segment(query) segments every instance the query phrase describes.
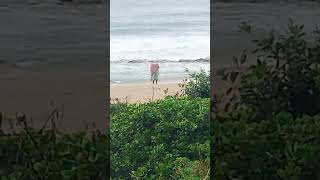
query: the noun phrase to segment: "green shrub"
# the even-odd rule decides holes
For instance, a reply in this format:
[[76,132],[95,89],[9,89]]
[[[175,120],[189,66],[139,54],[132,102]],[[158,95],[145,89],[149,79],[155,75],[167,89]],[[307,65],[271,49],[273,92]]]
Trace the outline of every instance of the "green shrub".
[[[29,124],[29,119],[24,115],[21,116],[17,115],[13,118],[7,117],[0,113],[0,179],[8,179],[12,180],[17,179],[21,180],[38,179],[60,179],[64,180],[75,179],[107,179],[110,174],[110,164],[109,137],[108,133],[101,133],[98,131],[93,131],[89,133],[86,131],[75,133],[62,134],[56,127],[56,120],[64,120],[59,118],[60,110],[55,108],[51,113],[41,129],[34,129]],[[51,127],[47,127],[49,123]]]
[[[182,164],[175,164],[179,158],[186,158],[191,161],[205,160],[209,158],[209,124],[208,119],[209,99],[194,99],[184,98],[180,99],[167,97],[169,98],[144,104],[129,104],[125,106],[121,105],[122,111],[111,115],[111,138],[112,178],[119,179],[141,178],[144,179],[170,179],[173,177],[179,177],[185,175],[183,171],[181,175],[175,171]],[[115,110],[120,108],[113,107]]]
[[[240,94],[241,98],[240,103],[248,107],[256,109],[259,114],[270,117],[273,113],[278,113],[282,111],[290,112],[294,115],[308,114],[313,115],[320,111],[320,71],[318,67],[320,62],[320,50],[319,31],[315,31],[315,36],[316,41],[312,42],[306,40],[306,35],[303,31],[304,26],[294,24],[292,19],[288,25],[288,30],[286,34],[278,34],[272,31],[269,36],[263,39],[254,40],[257,46],[252,55],[256,57],[257,61],[256,65],[252,65],[244,72],[237,71],[229,73],[229,76],[233,75],[231,83],[238,82],[234,80],[239,74],[240,82]],[[242,65],[246,60],[246,50],[240,60],[235,59],[238,66]]]
[[[255,41],[257,48],[253,53],[257,60],[256,64],[244,69],[240,67],[245,63],[247,56],[246,51],[238,58],[234,59],[239,69],[225,73],[224,79],[228,80],[233,86],[225,92],[232,97],[226,107],[233,103],[234,109],[226,108],[222,112],[216,113],[215,119],[211,122],[212,134],[211,158],[214,163],[213,175],[215,179],[261,180],[312,179],[319,179],[320,175],[318,171],[320,164],[320,88],[319,84],[320,72],[318,67],[320,56],[320,32],[316,31],[315,42],[306,41],[303,26],[297,25],[290,21],[287,34],[282,35],[271,32],[269,37]],[[246,25],[244,29],[251,32],[251,28]]]
[[202,98],[209,98],[210,96],[210,75],[207,73],[202,69],[198,72],[190,73],[189,76],[189,78],[185,80],[185,84],[181,84],[184,89],[184,93],[188,96],[192,97],[193,98],[199,97]]
[[274,180],[301,179],[302,175],[312,172],[315,173],[315,169],[306,169],[306,164],[314,155],[319,155],[320,145],[320,116],[306,116],[296,119],[289,113],[280,113],[275,116],[273,120],[253,120],[257,117],[255,112],[246,110],[241,112],[233,112],[223,117],[219,117],[214,121],[213,128],[214,133],[215,155],[216,162],[214,171],[215,179],[225,180],[230,179],[257,180],[255,179]]
[[63,180],[76,179],[82,180],[87,179],[107,179],[109,176],[109,170],[110,166],[109,162],[109,137],[104,134],[96,134],[90,137],[84,133],[77,133],[65,135],[58,135],[53,131],[45,131],[41,132],[30,129],[24,131],[18,134],[10,134],[0,133],[0,179],[7,180],[5,179],[11,180],[15,179],[24,180],[37,179],[54,180],[59,179]]
[[174,163],[175,165],[176,179],[180,179],[197,180],[209,180],[210,174],[209,156],[206,160],[201,160],[191,161],[187,158],[183,157],[185,158],[177,158],[175,162]]

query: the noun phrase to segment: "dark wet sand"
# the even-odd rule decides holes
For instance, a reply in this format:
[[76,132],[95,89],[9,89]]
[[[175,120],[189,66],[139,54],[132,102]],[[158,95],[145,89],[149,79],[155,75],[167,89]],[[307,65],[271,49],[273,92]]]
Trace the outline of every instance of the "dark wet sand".
[[63,5],[57,4],[58,0],[25,0],[25,4],[20,0],[3,0],[8,4],[0,3],[0,22],[2,22],[0,30],[0,52],[0,75],[10,71],[13,72],[29,71],[34,72],[83,72],[105,72],[105,68],[107,60],[106,50],[107,52],[108,16],[107,11],[108,7],[106,3],[98,4],[93,3],[89,4],[67,3]]
[[[228,67],[233,66],[233,56],[239,56],[244,48],[246,48],[251,51],[254,47],[250,39],[263,37],[273,29],[279,31],[283,31],[288,23],[290,18],[294,19],[296,23],[304,24],[306,32],[310,33],[314,30],[317,23],[320,24],[316,19],[320,19],[320,3],[311,2],[291,3],[278,2],[260,3],[213,3],[214,10],[213,15],[214,16],[212,29],[214,34],[213,39],[214,49],[211,55],[215,67]],[[251,37],[245,33],[238,32],[239,26],[241,22],[247,22],[253,26],[253,37]],[[249,57],[251,63],[254,61]]]
[[9,1],[3,0],[0,4],[0,20],[3,24],[0,29],[0,100],[0,111],[7,117],[13,117],[16,112],[20,114],[24,113],[33,118],[33,127],[41,127],[51,111],[57,106],[63,113],[63,119],[58,124],[61,130],[70,131],[83,130],[87,124],[92,125],[93,122],[99,130],[105,131],[107,126],[107,118],[106,113],[109,90],[106,83],[107,76],[106,72],[107,52],[108,17],[107,4],[77,4],[73,3],[62,5],[55,1],[39,0],[27,1],[15,0]]
[[33,127],[37,128],[42,126],[42,125],[52,111],[56,108],[63,114],[63,118],[56,123],[61,131],[75,131],[80,129],[83,130],[87,124],[89,128],[93,128],[93,122],[99,130],[104,131],[106,130],[107,123],[106,112],[108,99],[107,98],[107,88],[105,78],[102,78],[97,75],[83,73],[79,74],[61,75],[59,76],[55,74],[42,76],[42,74],[37,73],[33,74],[29,73],[20,78],[1,80],[0,107],[0,111],[8,117],[14,117],[15,113],[22,114],[27,114],[29,118],[32,118],[33,123]]

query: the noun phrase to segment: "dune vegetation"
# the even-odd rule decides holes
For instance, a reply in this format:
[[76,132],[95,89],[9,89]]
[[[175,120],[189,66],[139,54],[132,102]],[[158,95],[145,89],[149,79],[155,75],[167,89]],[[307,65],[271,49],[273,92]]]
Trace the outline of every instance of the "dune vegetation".
[[[319,179],[319,154],[320,96],[320,72],[319,68],[320,58],[320,32],[317,27],[312,37],[313,41],[307,40],[303,25],[299,25],[290,20],[288,25],[287,32],[283,34],[271,31],[269,35],[263,39],[253,40],[257,48],[249,54],[256,57],[256,63],[243,68],[249,55],[245,51],[239,58],[235,58],[235,62],[238,69],[224,73],[224,79],[230,82],[230,87],[223,97],[215,97],[214,109],[216,116],[211,122],[213,144],[211,148],[212,152],[211,158],[214,165],[213,172],[214,178],[223,180],[232,179],[257,179],[274,180],[297,179]],[[253,29],[245,25],[241,30]],[[227,96],[229,101],[220,106]]]
[[111,109],[111,149],[112,179],[209,179],[210,171],[209,165],[210,161],[209,152],[210,152],[209,123],[209,101],[210,85],[209,76],[206,72],[202,71],[190,74],[190,78],[183,83],[183,91],[173,96],[168,96],[164,99],[141,104],[132,104],[120,103],[112,104]]

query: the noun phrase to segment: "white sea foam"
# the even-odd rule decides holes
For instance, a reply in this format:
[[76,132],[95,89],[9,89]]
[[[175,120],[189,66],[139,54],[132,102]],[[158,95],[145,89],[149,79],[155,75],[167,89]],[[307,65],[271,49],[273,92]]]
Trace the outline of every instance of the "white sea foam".
[[177,61],[181,59],[193,59],[204,58],[208,56],[210,51],[210,42],[209,38],[205,36],[201,36],[183,37],[184,36],[176,37],[133,37],[115,38],[111,38],[111,46],[110,50],[111,54],[111,61],[118,61],[124,59],[132,60],[139,59],[154,59],[152,60],[160,59],[175,60]]
[[[209,57],[210,53],[210,0],[181,0],[177,1],[167,0],[141,0],[137,1],[131,0],[111,0],[111,45],[110,49],[111,61],[111,80],[123,82],[126,81],[145,81],[149,79],[149,61],[156,61],[160,62],[160,79],[176,79],[185,76],[185,69],[204,69],[209,70],[209,62],[203,61],[193,61],[197,59]],[[191,60],[187,62],[184,60]]]

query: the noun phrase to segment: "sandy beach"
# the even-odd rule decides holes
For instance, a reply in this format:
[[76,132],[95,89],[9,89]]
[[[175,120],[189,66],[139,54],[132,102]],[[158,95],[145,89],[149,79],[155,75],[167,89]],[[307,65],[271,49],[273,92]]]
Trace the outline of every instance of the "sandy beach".
[[[108,124],[106,111],[108,102],[107,93],[109,90],[107,87],[104,76],[99,74],[87,73],[70,74],[64,73],[59,74],[39,73],[23,73],[23,75],[13,78],[1,79],[0,110],[4,117],[9,118],[14,118],[17,112],[19,115],[26,114],[30,125],[35,128],[40,128],[48,118],[51,112],[56,109],[59,111],[59,118],[56,119],[56,124],[62,132],[66,132],[84,130],[88,124],[89,129],[96,128],[104,132]],[[2,121],[2,127],[8,126],[7,121]]]
[[[0,20],[3,24],[0,29],[0,104],[0,111],[5,118],[15,118],[15,113],[22,114],[27,114],[30,125],[36,128],[41,127],[47,119],[50,113],[57,107],[60,112],[61,119],[57,124],[60,130],[66,132],[82,130],[88,125],[93,128],[92,123],[100,130],[105,132],[108,123],[106,113],[109,90],[105,82],[109,78],[106,72],[108,56],[108,13],[106,4],[68,2],[63,4],[58,0],[5,0],[0,2]],[[1,126],[6,126],[7,121],[3,121]]]
[[111,84],[110,89],[111,101],[114,102],[118,101],[122,102],[135,103],[140,103],[149,102],[149,101],[161,99],[168,95],[173,95],[176,93],[181,91],[181,89],[178,85],[178,83],[169,83],[165,82],[156,84],[153,85],[150,81],[150,83],[130,84]]

